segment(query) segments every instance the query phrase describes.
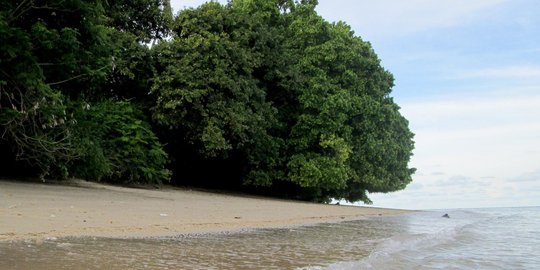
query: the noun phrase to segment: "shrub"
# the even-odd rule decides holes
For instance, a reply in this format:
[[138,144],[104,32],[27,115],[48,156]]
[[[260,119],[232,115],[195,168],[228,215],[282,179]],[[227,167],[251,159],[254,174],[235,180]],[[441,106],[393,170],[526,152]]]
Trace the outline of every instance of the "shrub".
[[73,175],[90,180],[103,180],[112,182],[133,183],[159,183],[170,180],[170,172],[165,168],[168,158],[163,146],[151,129],[149,123],[145,121],[142,112],[129,102],[108,100],[92,105],[80,102],[75,110],[77,122],[75,130],[77,141],[80,148],[80,157],[71,167]]

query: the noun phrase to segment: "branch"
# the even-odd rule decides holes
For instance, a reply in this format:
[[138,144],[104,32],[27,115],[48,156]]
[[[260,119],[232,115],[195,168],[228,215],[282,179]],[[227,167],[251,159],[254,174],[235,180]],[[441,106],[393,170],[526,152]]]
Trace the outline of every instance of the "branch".
[[[10,15],[12,15],[9,17],[11,17],[9,21],[10,22],[16,19],[23,14],[32,8],[32,6],[27,7],[23,10],[19,12],[19,10],[20,9],[22,9],[24,5],[28,4],[28,2],[32,2],[32,0],[23,0],[15,9]],[[17,12],[18,12],[20,13],[18,15]]]
[[[83,74],[80,74],[75,76],[61,81],[49,83],[46,83],[50,86],[56,85],[68,82],[69,81],[74,80],[81,77],[89,75],[91,73],[87,73]],[[108,67],[108,65],[106,65],[96,70],[97,71],[103,70],[104,69]]]
[[65,83],[72,80],[88,75],[89,74],[80,74],[78,75],[77,75],[73,77],[60,81],[57,82],[47,83],[49,86],[57,85],[60,84]]

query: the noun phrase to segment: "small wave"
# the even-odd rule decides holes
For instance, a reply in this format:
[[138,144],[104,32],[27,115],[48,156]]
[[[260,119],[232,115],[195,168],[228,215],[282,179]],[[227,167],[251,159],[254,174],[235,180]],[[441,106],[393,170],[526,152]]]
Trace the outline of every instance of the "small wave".
[[[406,261],[412,262],[416,257],[422,257],[421,251],[434,248],[442,244],[454,241],[457,233],[457,229],[451,229],[449,230],[444,230],[437,233],[428,233],[399,235],[389,238],[383,242],[365,259],[361,261],[359,265],[352,264],[351,266],[361,266],[362,268],[373,269],[380,269],[380,265],[387,265],[389,261],[397,262],[400,257]],[[354,269],[352,268],[338,268],[341,269]]]
[[363,269],[412,269],[416,268],[417,264],[422,261],[422,250],[426,250],[435,248],[440,245],[450,242],[455,241],[457,230],[445,230],[435,234],[421,233],[423,234],[402,234],[391,237],[384,240],[373,250],[369,256],[362,260],[358,261],[339,262],[328,266],[329,267],[303,268],[312,270],[319,269],[333,270],[336,269],[342,270]]
[[447,246],[455,245],[466,227],[486,217],[478,217],[473,211],[461,210],[455,210],[449,213],[452,219],[441,219],[439,212],[426,212],[415,215],[408,216],[406,219],[397,221],[407,227],[406,231],[384,239],[377,244],[372,252],[366,257],[357,261],[339,262],[324,268],[308,268],[311,269],[338,269],[342,270],[355,269],[418,269],[430,254],[435,250],[443,250]]
[[539,269],[540,261],[533,255],[537,253],[536,247],[540,245],[539,230],[540,221],[538,208],[531,209],[492,209],[452,210],[448,213],[452,218],[441,221],[439,212],[429,212],[414,216],[399,221],[406,227],[405,231],[387,238],[377,245],[367,257],[356,261],[338,262],[323,268],[311,268],[315,269],[338,270],[367,269]]

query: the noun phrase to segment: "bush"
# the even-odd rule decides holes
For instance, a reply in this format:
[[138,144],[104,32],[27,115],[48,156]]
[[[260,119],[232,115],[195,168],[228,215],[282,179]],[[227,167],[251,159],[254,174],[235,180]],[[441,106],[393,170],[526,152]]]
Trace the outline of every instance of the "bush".
[[144,119],[142,112],[129,102],[123,101],[112,101],[108,100],[92,105],[85,103],[78,103],[75,110],[77,122],[75,131],[81,157],[71,165],[72,175],[90,180],[104,180],[112,182],[133,183],[159,183],[170,180],[170,173],[165,167],[168,157],[158,139],[151,129],[150,125]]

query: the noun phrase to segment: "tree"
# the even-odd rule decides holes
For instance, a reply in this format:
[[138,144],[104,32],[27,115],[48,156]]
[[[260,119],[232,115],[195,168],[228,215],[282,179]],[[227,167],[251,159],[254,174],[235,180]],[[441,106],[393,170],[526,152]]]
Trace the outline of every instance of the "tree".
[[[108,24],[112,26],[115,30],[109,46],[113,49],[112,54],[112,69],[109,73],[101,95],[116,99],[126,99],[143,106],[145,114],[149,115],[148,109],[153,105],[154,101],[148,94],[150,89],[156,60],[150,44],[154,45],[162,41],[169,36],[173,20],[171,7],[168,0],[139,0],[135,1],[108,1],[109,5],[107,9]],[[92,96],[100,98],[98,94]]]
[[[405,188],[415,170],[407,166],[415,143],[407,122],[390,96],[394,78],[381,64],[371,45],[355,35],[344,22],[329,23],[316,13],[317,0],[231,0],[226,6],[213,2],[180,12],[173,22],[169,0],[108,1],[97,0],[89,1],[74,0],[12,1],[0,2],[0,137],[12,146],[18,158],[38,166],[42,174],[69,175],[95,180],[159,183],[171,177],[165,166],[170,160],[178,183],[202,184],[185,179],[217,178],[219,187],[236,189],[248,186],[259,192],[314,201],[327,201],[332,198],[369,202],[367,192],[388,192]],[[162,146],[156,134],[167,144]]]
[[[408,123],[399,113],[399,108],[389,96],[393,83],[393,76],[380,66],[380,62],[369,44],[354,36],[349,26],[341,22],[330,24],[316,14],[314,9],[316,2],[308,1],[295,7],[294,11],[287,15],[291,17],[287,34],[289,38],[286,45],[292,52],[287,55],[296,55],[295,64],[291,65],[296,78],[300,78],[300,83],[288,91],[294,92],[293,100],[287,103],[297,106],[297,113],[291,126],[291,135],[287,142],[288,152],[292,154],[287,157],[287,179],[309,190],[303,195],[315,200],[327,200],[331,198],[342,198],[353,201],[361,200],[370,203],[365,191],[376,192],[387,192],[402,189],[410,182],[414,169],[408,169],[408,164],[413,148],[412,134],[408,128]],[[294,109],[284,110],[287,114]]]
[[180,146],[185,142],[194,147],[196,152],[181,153],[186,145],[170,150],[177,155],[197,155],[209,159],[237,158],[238,167],[249,167],[248,171],[255,181],[267,181],[271,178],[265,174],[264,168],[272,165],[280,143],[269,134],[268,130],[277,124],[275,117],[276,111],[265,99],[265,92],[252,75],[255,69],[261,65],[262,58],[260,53],[251,46],[256,41],[250,17],[242,15],[227,7],[212,2],[203,5],[197,9],[183,11],[176,19],[172,41],[156,47],[161,69],[155,78],[152,93],[157,96],[157,102],[154,108],[154,119],[162,125],[169,127],[169,133],[177,134]]
[[110,182],[131,183],[147,183],[160,184],[164,181],[168,181],[170,177],[170,172],[164,168],[168,161],[168,157],[158,139],[151,129],[141,110],[131,103],[126,101],[113,101],[108,100],[90,105],[84,102],[77,104],[73,110],[78,121],[74,142],[81,156],[69,164],[72,175],[90,180],[106,180]]
[[[138,1],[125,17],[119,17],[118,9],[127,5],[123,1],[114,1],[112,6],[106,1],[53,0],[39,1],[19,1],[5,1],[0,4],[0,119],[1,125],[0,136],[11,145],[17,159],[24,160],[37,167],[42,177],[49,174],[59,177],[65,177],[74,173],[73,165],[92,160],[81,144],[87,139],[108,146],[110,151],[119,150],[124,146],[110,141],[115,139],[105,136],[85,137],[83,121],[91,111],[80,111],[77,107],[87,103],[104,110],[117,108],[108,99],[122,99],[143,96],[139,93],[151,75],[135,71],[134,66],[149,70],[145,64],[151,52],[141,43],[160,38],[167,32],[167,13],[170,21],[170,7],[167,1]],[[136,140],[140,132],[151,147],[161,148],[155,137],[141,114],[127,114],[123,113],[125,120],[130,120],[121,129],[123,133],[132,130],[133,134],[123,134],[124,138]],[[132,155],[116,161],[115,166],[146,160]],[[164,164],[159,157],[154,156],[157,160],[153,165],[156,172],[162,171]],[[138,57],[133,57],[125,51],[138,52]],[[131,168],[129,175],[134,176],[137,170]],[[165,177],[152,177],[151,181],[161,180]],[[102,121],[100,117],[94,117],[92,121]],[[89,165],[88,170],[100,170]],[[105,142],[97,140],[110,140]]]
[[169,0],[117,0],[108,2],[109,5],[107,11],[110,23],[117,31],[124,33],[130,33],[136,36],[136,42],[149,43],[156,40],[161,40],[169,34],[171,24],[173,20],[172,11]]
[[68,97],[92,90],[96,83],[104,79],[110,63],[108,50],[104,43],[109,31],[102,23],[102,10],[101,1],[3,1],[0,5],[0,107],[0,120],[2,124],[1,136],[12,144],[19,158],[38,166],[44,175],[52,169],[59,169],[62,174],[68,173],[64,163],[78,157],[72,144],[70,126],[74,122],[66,110]]
[[[196,9],[184,10],[176,19],[172,41],[158,48],[160,71],[155,79],[152,91],[157,97],[153,118],[177,135],[172,137],[187,142],[199,153],[203,160],[218,157],[225,162],[232,160],[243,165],[242,177],[245,184],[261,187],[269,187],[278,194],[288,193],[291,197],[319,201],[340,198],[370,202],[366,192],[385,192],[403,189],[410,180],[414,169],[407,168],[413,147],[412,134],[409,130],[407,121],[399,113],[399,108],[389,96],[393,83],[393,76],[381,67],[380,62],[370,45],[354,35],[349,26],[341,22],[330,24],[315,12],[316,1],[283,1],[235,0],[224,6],[217,3],[208,3]],[[170,150],[181,156],[179,148]]]

